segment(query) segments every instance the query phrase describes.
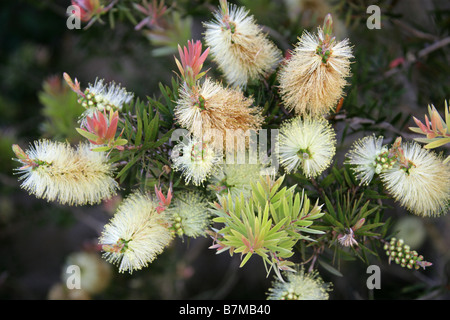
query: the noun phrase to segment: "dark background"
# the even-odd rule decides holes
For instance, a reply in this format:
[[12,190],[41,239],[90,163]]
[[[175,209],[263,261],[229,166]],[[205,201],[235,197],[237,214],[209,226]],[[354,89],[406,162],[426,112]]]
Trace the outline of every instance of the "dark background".
[[[114,28],[106,24],[95,23],[89,30],[67,30],[65,10],[70,1],[0,1],[0,295],[1,299],[47,299],[52,286],[60,283],[65,261],[72,252],[95,250],[99,233],[112,214],[107,205],[71,208],[48,203],[22,191],[12,169],[18,165],[12,159],[11,144],[17,143],[23,146],[45,135],[40,124],[45,118],[38,95],[48,77],[66,72],[80,80],[83,86],[97,77],[122,83],[138,97],[158,94],[158,82],[170,84],[175,66],[172,54],[156,57],[151,53],[155,46],[126,19],[117,20]],[[407,128],[413,125],[411,114],[422,120],[428,104],[433,103],[443,115],[444,100],[449,98],[449,45],[418,59],[407,68],[386,76],[390,62],[399,57],[410,57],[438,40],[449,36],[450,16],[448,1],[409,1],[350,1],[339,8],[335,17],[346,26],[344,33],[355,47],[355,61],[351,87],[361,106],[376,104],[371,115],[380,123],[391,123],[400,133],[411,134]],[[240,256],[229,257],[228,253],[217,255],[209,248],[212,240],[203,238],[195,240],[177,241],[146,269],[132,274],[118,274],[114,266],[108,288],[88,298],[100,299],[263,299],[274,275],[267,277],[260,259],[251,259],[243,269],[239,269]],[[417,250],[434,264],[425,271],[410,271],[387,263],[385,256],[373,260],[381,269],[381,290],[369,291],[366,286],[367,265],[358,260],[341,262],[340,270],[344,277],[337,277],[320,268],[323,280],[334,282],[331,299],[449,299],[450,279],[450,215],[437,218],[419,219],[419,229],[426,233]],[[258,21],[281,34],[278,45],[294,43],[302,28],[312,28],[307,14],[299,15],[299,22],[294,26],[287,24],[286,9],[283,1],[240,1],[252,11]],[[200,39],[202,30],[201,22],[212,18],[207,9],[218,4],[212,1],[179,1],[179,5],[193,18],[191,39]],[[368,30],[364,23],[368,15],[362,10],[370,4],[379,4],[383,9],[383,23],[381,30]],[[336,161],[342,161],[344,152],[358,135],[342,142]],[[411,215],[392,204],[389,214],[398,219]],[[344,1],[331,1],[336,5]]]

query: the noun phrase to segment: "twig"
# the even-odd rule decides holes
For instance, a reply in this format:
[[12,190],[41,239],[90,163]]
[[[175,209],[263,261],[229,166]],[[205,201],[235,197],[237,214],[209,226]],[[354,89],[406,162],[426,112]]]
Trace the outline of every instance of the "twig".
[[440,38],[432,34],[427,33],[420,31],[401,20],[395,19],[390,20],[396,25],[402,28],[406,31],[407,34],[410,34],[418,38],[427,40],[432,41],[436,41]]

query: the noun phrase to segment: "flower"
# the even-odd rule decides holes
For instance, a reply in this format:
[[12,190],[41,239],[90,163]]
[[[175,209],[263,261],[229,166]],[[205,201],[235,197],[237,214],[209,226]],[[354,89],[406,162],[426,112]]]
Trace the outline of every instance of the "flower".
[[334,155],[336,148],[335,132],[329,123],[323,118],[316,118],[318,119],[296,117],[286,122],[281,125],[278,139],[280,163],[288,173],[295,171],[300,167],[307,177],[314,177],[319,175],[329,166]]
[[16,170],[23,175],[18,179],[23,180],[21,187],[37,197],[52,201],[56,200],[62,204],[74,205],[95,204],[114,195],[119,184],[112,178],[113,168],[104,152],[91,152],[89,143],[80,143],[76,149],[72,148],[68,143],[55,142],[44,139],[37,141],[25,152],[17,145],[12,146],[18,161],[25,165]]
[[83,93],[80,88],[80,84],[76,78],[74,84],[73,82],[68,74],[64,72],[64,79],[74,92],[76,92],[79,96],[79,103],[87,110],[81,115],[81,120],[83,124],[88,116],[92,118],[96,111],[109,111],[111,110],[120,112],[124,104],[130,103],[134,96],[134,94],[127,91],[119,85],[112,82],[105,84],[103,79],[96,79],[93,85],[90,82]]
[[227,0],[220,0],[220,9],[214,12],[214,20],[203,24],[206,29],[204,36],[206,44],[211,48],[211,53],[214,59],[223,73],[228,83],[233,86],[245,87],[249,81],[258,79],[271,73],[282,59],[281,51],[266,37],[261,28],[257,25],[253,16],[248,16],[249,12],[243,7],[238,7],[232,4],[227,4]]
[[338,237],[338,241],[341,245],[345,247],[349,247],[349,246],[353,247],[353,245],[358,245],[358,243],[354,238],[354,232],[352,228],[348,228],[344,234],[340,234]]
[[243,164],[222,164],[219,169],[210,176],[208,188],[220,195],[230,193],[233,197],[242,195],[246,198],[251,197],[252,183],[256,183],[259,181],[264,169],[264,166],[260,164],[250,164],[247,163]]
[[382,170],[385,170],[392,167],[396,160],[395,158],[390,156],[387,147],[382,145],[383,137],[377,137],[373,136],[368,136],[358,140],[354,143],[350,150],[346,155],[347,159],[344,163],[353,165],[352,169],[354,172],[361,185],[368,185],[376,174],[380,174]]
[[[249,130],[257,130],[261,128],[263,121],[260,108],[252,107],[253,99],[245,97],[241,91],[236,90],[229,88],[224,88],[218,83],[207,77],[202,83],[194,87],[182,86],[180,90],[179,97],[174,112],[178,123],[199,138],[203,135],[217,138],[213,147],[220,148],[224,147],[223,141],[228,132],[239,130],[245,132]],[[216,136],[221,134],[221,138]]]
[[184,177],[187,184],[191,182],[197,186],[204,182],[211,173],[215,170],[218,163],[222,161],[222,155],[217,152],[207,141],[200,140],[195,137],[186,137],[172,149],[171,158],[173,165],[173,169],[181,172]]
[[168,210],[168,214],[171,218],[173,231],[180,237],[184,235],[195,238],[199,236],[205,236],[208,228],[211,223],[208,203],[204,197],[199,192],[193,191],[185,191],[187,192],[182,192],[174,199],[173,204]]
[[417,142],[407,143],[396,142],[397,147],[394,146],[391,150],[398,149],[398,159],[395,165],[381,174],[381,178],[389,194],[403,206],[411,212],[419,216],[438,216],[447,212],[450,198],[450,164],[444,163],[440,155],[421,147]]
[[132,100],[134,94],[126,91],[126,89],[117,84],[111,82],[108,84],[104,84],[104,79],[95,79],[94,85],[90,84],[84,93],[86,99],[82,100],[81,104],[86,107],[90,107],[95,106],[95,108],[101,111],[113,109],[114,110],[121,110],[123,104],[128,103]]
[[331,284],[323,281],[316,270],[309,272],[305,272],[303,268],[297,268],[296,272],[285,272],[286,277],[286,281],[282,281],[277,278],[272,284],[272,287],[268,289],[267,298],[269,300],[329,300],[329,291],[331,291]]
[[156,258],[172,240],[172,235],[169,229],[168,219],[164,212],[159,214],[156,209],[157,205],[149,196],[144,194],[139,191],[135,191],[126,198],[119,206],[115,214],[109,223],[104,228],[99,241],[104,251],[103,257],[108,261],[119,266],[119,272],[123,273],[127,270],[130,274],[135,270],[140,270],[145,267]]
[[338,42],[331,35],[331,16],[328,15],[324,24],[324,30],[319,27],[317,35],[304,31],[298,43],[292,52],[289,60],[282,65],[278,74],[279,80],[279,89],[282,100],[289,111],[292,110],[298,115],[308,114],[314,116],[324,115],[334,108],[339,100],[343,95],[343,89],[347,84],[346,77],[348,77],[350,72],[350,60],[353,56],[349,44],[348,39]]

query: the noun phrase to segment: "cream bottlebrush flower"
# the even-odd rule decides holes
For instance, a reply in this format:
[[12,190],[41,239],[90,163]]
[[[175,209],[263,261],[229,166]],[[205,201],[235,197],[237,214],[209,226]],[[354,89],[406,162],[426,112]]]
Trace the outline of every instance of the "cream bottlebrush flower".
[[180,237],[184,235],[195,238],[199,236],[206,236],[206,232],[211,223],[209,211],[209,206],[207,201],[198,191],[185,191],[178,194],[167,211],[167,213],[170,217],[173,231]]
[[396,160],[393,156],[390,158],[387,146],[383,146],[383,136],[375,137],[373,134],[372,136],[368,136],[358,140],[354,143],[350,150],[346,155],[347,159],[344,163],[353,165],[352,169],[356,175],[356,177],[360,182],[361,185],[368,185],[375,174],[379,174],[384,170],[386,170],[392,167]]
[[128,103],[133,99],[134,94],[126,91],[126,89],[117,84],[113,82],[106,84],[104,83],[104,79],[96,79],[94,85],[90,84],[89,85],[85,92],[85,100],[82,100],[82,105],[87,108],[89,108],[92,106],[101,111],[105,110],[109,111],[110,109],[115,110],[121,110],[124,103]]
[[198,186],[206,180],[210,174],[216,170],[218,165],[222,160],[222,154],[218,152],[206,141],[201,140],[194,137],[186,137],[172,149],[171,158],[173,164],[172,168],[177,171],[181,171],[181,172],[185,179],[186,183],[192,182],[193,184]]
[[296,117],[281,125],[278,139],[279,145],[279,153],[280,163],[288,173],[296,171],[300,167],[306,177],[315,177],[321,174],[330,164],[336,150],[336,146],[335,132],[329,123],[323,118],[308,118]]
[[119,206],[114,216],[109,223],[105,226],[99,241],[105,253],[103,255],[107,261],[119,265],[119,272],[123,273],[127,270],[130,274],[135,270],[140,270],[145,267],[155,259],[173,239],[171,231],[169,229],[169,220],[164,211],[161,213],[156,212],[158,204],[152,200],[149,196],[137,191],[128,196]]
[[267,300],[328,300],[331,289],[331,284],[323,281],[316,270],[308,273],[302,268],[294,272],[285,272],[287,280],[283,282],[277,278],[269,289]]
[[114,195],[119,186],[112,176],[114,170],[105,153],[91,151],[91,145],[87,143],[80,143],[76,149],[72,147],[67,143],[49,141],[44,139],[37,141],[25,152],[18,146],[14,144],[13,149],[18,158],[24,165],[16,170],[23,175],[18,179],[23,180],[21,187],[37,197],[51,201],[55,200],[62,204],[74,205],[95,204]]
[[247,199],[251,194],[251,184],[259,181],[265,167],[260,164],[249,164],[224,164],[213,174],[209,180],[209,189],[220,195],[230,193],[233,197],[242,195]]
[[250,80],[256,80],[273,72],[282,58],[281,51],[269,40],[255,20],[244,7],[238,7],[225,1],[220,1],[220,9],[214,12],[214,20],[203,24],[206,29],[204,36],[206,44],[210,47],[213,58],[223,73],[228,83],[233,86],[245,87]]
[[295,113],[300,115],[307,114],[314,116],[323,115],[334,109],[338,101],[343,95],[343,89],[347,84],[346,78],[350,73],[350,59],[353,57],[352,52],[348,39],[338,42],[333,38],[331,38],[331,16],[326,17],[324,31],[319,27],[317,35],[304,31],[298,43],[292,52],[289,60],[281,67],[278,75],[279,79],[279,89],[282,100],[288,110],[294,110]]
[[236,90],[229,88],[223,88],[222,85],[206,77],[203,83],[191,88],[185,85],[180,89],[180,97],[174,111],[178,123],[198,137],[215,131],[223,135],[220,144],[224,140],[227,130],[241,130],[245,132],[248,130],[257,130],[261,128],[263,121],[260,108],[252,107],[253,99],[245,97],[241,91]]
[[437,216],[447,213],[449,205],[450,195],[450,164],[443,164],[443,159],[433,152],[421,147],[417,142],[410,143],[401,143],[402,156],[392,168],[382,173],[381,178],[389,194],[410,212],[422,217]]

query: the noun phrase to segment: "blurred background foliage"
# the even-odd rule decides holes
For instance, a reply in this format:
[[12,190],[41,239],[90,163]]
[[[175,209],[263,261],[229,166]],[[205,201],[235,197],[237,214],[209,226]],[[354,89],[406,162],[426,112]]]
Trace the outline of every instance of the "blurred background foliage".
[[[148,114],[148,123],[160,116],[157,128],[166,134],[171,127],[171,99],[176,93],[174,53],[178,44],[185,45],[189,39],[202,39],[202,21],[210,20],[219,1],[207,0],[191,0],[165,1],[168,10],[150,24],[145,13],[136,6],[153,2],[122,0],[87,29],[68,29],[66,9],[71,3],[66,0],[13,0],[0,2],[0,196],[0,299],[197,299],[263,299],[272,279],[257,260],[250,260],[241,270],[239,256],[217,255],[210,249],[211,239],[203,238],[176,242],[147,268],[132,274],[118,274],[115,268],[100,259],[97,241],[99,234],[120,200],[119,196],[99,206],[71,208],[48,203],[22,192],[12,170],[15,166],[11,145],[17,143],[24,146],[41,136],[74,142],[81,139],[74,129],[80,109],[75,95],[62,80],[63,71],[77,78],[83,87],[99,78],[120,83],[140,99],[133,107],[145,117],[142,111],[148,103],[157,114]],[[325,211],[335,214],[317,228],[338,233],[334,220],[344,213],[353,222],[364,216],[373,223],[363,231],[381,237],[399,232],[409,245],[434,264],[425,270],[414,271],[388,264],[382,250],[375,245],[355,252],[334,247],[322,254],[318,266],[323,279],[334,283],[331,299],[448,299],[450,286],[450,215],[437,218],[417,218],[382,196],[381,186],[374,183],[369,191],[358,189],[348,168],[341,166],[346,152],[356,138],[373,133],[383,135],[387,144],[400,135],[407,141],[416,137],[407,127],[413,125],[412,116],[422,119],[431,103],[443,114],[444,101],[450,97],[450,58],[449,54],[450,2],[443,0],[318,0],[230,0],[249,9],[273,41],[285,52],[293,47],[304,29],[314,31],[327,13],[332,13],[337,39],[350,38],[355,55],[350,82],[341,109],[330,118],[338,134],[338,152],[326,178],[313,183],[298,174],[287,177],[287,181],[305,187],[309,197],[326,196]],[[264,84],[250,84],[245,93],[254,95],[255,103],[265,108],[266,128],[276,128],[287,116],[278,100],[274,75]],[[66,264],[79,264],[92,281],[85,291],[68,291],[63,289]],[[367,290],[367,264],[380,265],[382,278],[380,290]],[[367,6],[377,4],[382,12],[381,29],[367,29]],[[152,179],[136,180],[151,188],[164,170],[164,159],[156,159],[159,163]],[[308,259],[310,253],[305,245],[300,244],[298,248],[300,262]],[[205,65],[211,75],[221,77],[212,62],[208,59]],[[138,176],[139,170],[122,175],[121,179]],[[319,240],[328,245],[332,239],[325,236]],[[150,171],[141,160],[141,168]]]

